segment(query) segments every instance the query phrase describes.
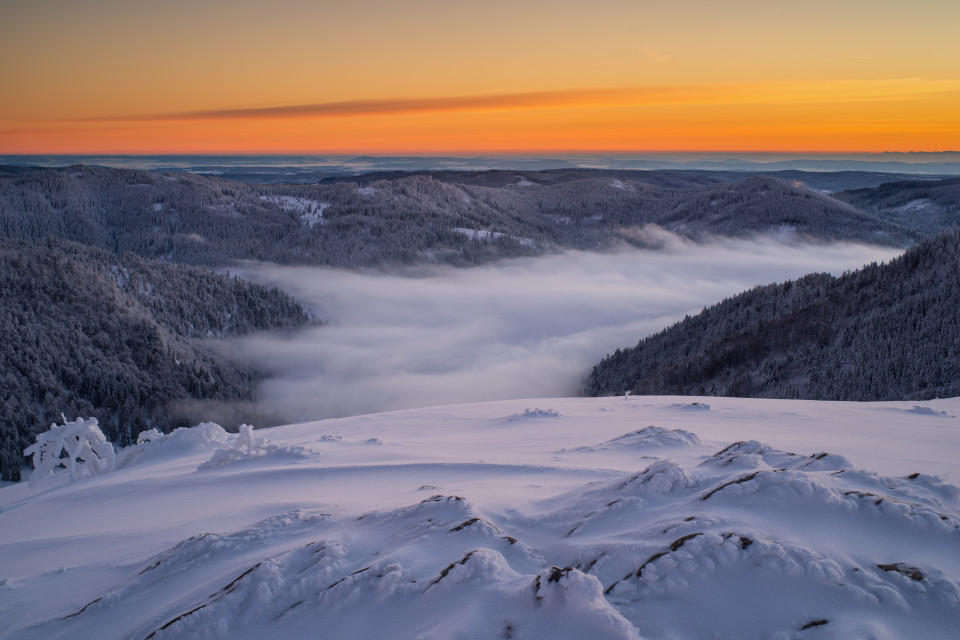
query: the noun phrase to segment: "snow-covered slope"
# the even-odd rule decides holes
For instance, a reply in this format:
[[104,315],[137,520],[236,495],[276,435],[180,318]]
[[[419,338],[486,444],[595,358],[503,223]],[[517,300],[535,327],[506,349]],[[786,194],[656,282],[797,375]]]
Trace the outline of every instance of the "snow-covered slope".
[[71,482],[64,474],[0,489],[0,636],[12,638],[672,638],[956,638],[960,623],[960,477],[960,399],[870,404],[676,397],[514,400],[386,413],[259,430],[242,442],[211,424],[179,431],[119,454],[116,471]]

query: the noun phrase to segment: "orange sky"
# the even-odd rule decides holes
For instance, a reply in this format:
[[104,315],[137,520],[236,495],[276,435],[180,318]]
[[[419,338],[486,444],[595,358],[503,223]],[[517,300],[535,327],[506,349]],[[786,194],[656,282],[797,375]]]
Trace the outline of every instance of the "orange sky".
[[892,151],[960,149],[960,2],[921,0],[913,2],[872,1],[691,0],[668,4],[633,0],[487,2],[354,0],[350,3],[286,0],[264,3],[247,0],[0,0],[0,153],[422,153],[697,150],[768,151]]

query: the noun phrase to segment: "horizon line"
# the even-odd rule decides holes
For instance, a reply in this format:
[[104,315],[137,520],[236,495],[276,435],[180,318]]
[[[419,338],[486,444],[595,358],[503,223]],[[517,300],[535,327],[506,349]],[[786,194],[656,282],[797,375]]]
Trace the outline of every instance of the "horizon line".
[[163,156],[262,156],[285,157],[308,156],[395,158],[434,158],[438,157],[465,158],[476,156],[495,156],[500,157],[525,156],[584,155],[611,155],[616,156],[664,154],[669,155],[720,155],[724,154],[747,155],[823,155],[827,156],[856,155],[878,156],[888,154],[906,155],[911,154],[960,154],[960,149],[928,150],[892,150],[876,151],[854,150],[681,150],[659,149],[655,150],[587,150],[523,150],[513,151],[491,150],[386,152],[368,151],[345,152],[339,151],[255,151],[140,151],[135,152],[119,151],[97,152],[20,152],[6,153],[0,150],[0,157],[48,157],[55,156],[72,157],[95,156],[128,157]]

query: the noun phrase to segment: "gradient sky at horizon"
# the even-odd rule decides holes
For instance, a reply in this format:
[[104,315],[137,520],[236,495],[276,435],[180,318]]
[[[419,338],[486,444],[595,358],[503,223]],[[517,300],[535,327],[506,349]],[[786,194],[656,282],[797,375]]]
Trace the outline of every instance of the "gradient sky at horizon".
[[0,0],[0,153],[421,153],[593,151],[936,151],[960,149],[960,2],[868,0],[788,2],[777,0],[690,0],[672,4],[632,0],[487,2],[355,0],[349,3],[300,0],[165,0]]

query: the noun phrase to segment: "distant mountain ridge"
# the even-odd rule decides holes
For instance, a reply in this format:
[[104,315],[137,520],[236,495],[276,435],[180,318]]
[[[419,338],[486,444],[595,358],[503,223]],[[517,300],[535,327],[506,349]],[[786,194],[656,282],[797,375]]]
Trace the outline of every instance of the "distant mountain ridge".
[[394,180],[416,176],[427,176],[446,183],[498,187],[514,184],[521,177],[537,184],[547,185],[589,178],[624,180],[668,188],[683,188],[740,181],[755,175],[764,175],[789,182],[801,182],[813,189],[825,193],[871,188],[884,184],[911,180],[934,181],[951,177],[933,175],[920,178],[912,174],[871,171],[810,171],[779,169],[767,171],[759,168],[754,170],[660,169],[588,169],[572,167],[469,170],[442,169],[421,170],[381,170],[343,176],[332,176],[315,181],[324,184],[347,182],[366,184],[381,180]]
[[310,185],[251,185],[212,177],[78,166],[65,169],[0,171],[0,236],[36,241],[52,235],[115,252],[131,251],[143,257],[202,265],[224,265],[244,258],[290,264],[385,268],[429,262],[467,266],[507,257],[532,256],[569,249],[605,250],[623,243],[646,246],[642,227],[652,224],[698,240],[715,235],[742,237],[788,230],[801,238],[825,241],[838,239],[908,247],[931,229],[918,230],[907,217],[893,222],[799,184],[761,175],[725,182],[703,172],[610,172],[568,169],[542,172],[492,172],[372,177]]
[[[0,164],[41,167],[60,167],[80,164],[121,168],[147,169],[153,171],[199,173],[253,183],[289,183],[308,184],[330,177],[348,177],[377,172],[457,171],[482,172],[490,170],[535,171],[558,169],[600,169],[729,173],[776,173],[796,171],[823,176],[848,172],[898,174],[902,176],[914,175],[941,176],[960,175],[960,151],[892,153],[815,154],[710,152],[702,153],[629,153],[501,154],[482,156],[384,156],[227,154],[143,155],[0,155]],[[845,188],[858,188],[872,185],[862,184]]]
[[640,394],[690,394],[823,400],[919,400],[960,395],[960,321],[956,306],[960,296],[960,229],[954,228],[924,241],[885,265],[871,265],[839,277],[816,273],[793,281],[756,288],[723,301],[656,334],[642,340],[633,348],[619,349],[594,366],[583,389],[587,395]]

